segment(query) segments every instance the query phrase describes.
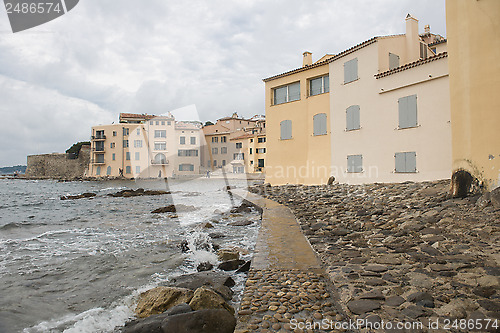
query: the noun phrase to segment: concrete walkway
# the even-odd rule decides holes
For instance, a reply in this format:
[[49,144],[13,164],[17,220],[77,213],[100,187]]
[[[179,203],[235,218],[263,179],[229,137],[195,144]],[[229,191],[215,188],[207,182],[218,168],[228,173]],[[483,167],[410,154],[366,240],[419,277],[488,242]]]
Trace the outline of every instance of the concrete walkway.
[[331,332],[333,327],[321,323],[334,323],[345,319],[336,300],[335,293],[320,262],[303,233],[294,215],[288,208],[273,201],[253,194],[241,191],[233,191],[233,193],[244,198],[262,208],[262,222],[257,241],[251,268],[245,287],[238,315],[237,333],[250,332]]

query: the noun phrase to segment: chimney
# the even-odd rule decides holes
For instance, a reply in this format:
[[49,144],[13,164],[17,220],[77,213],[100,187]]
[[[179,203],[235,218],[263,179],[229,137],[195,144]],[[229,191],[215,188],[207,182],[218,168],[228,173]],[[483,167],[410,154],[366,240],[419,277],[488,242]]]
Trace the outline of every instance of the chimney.
[[311,65],[312,65],[312,53],[307,51],[303,53],[303,67],[305,67]]
[[430,25],[428,24],[426,25],[425,25],[424,29],[425,33],[430,33]]
[[409,14],[406,17],[406,62],[412,62],[420,59],[420,39],[418,29],[418,20]]

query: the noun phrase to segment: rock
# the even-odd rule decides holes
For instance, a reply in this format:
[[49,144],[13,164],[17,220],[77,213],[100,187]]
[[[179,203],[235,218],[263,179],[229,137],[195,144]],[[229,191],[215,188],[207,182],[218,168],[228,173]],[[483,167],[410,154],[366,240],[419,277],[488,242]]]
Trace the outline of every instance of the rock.
[[184,275],[170,279],[169,284],[173,286],[183,288],[187,288],[192,290],[196,290],[202,286],[207,286],[211,288],[223,296],[227,300],[231,300],[233,293],[231,289],[235,284],[234,280],[228,275],[226,273],[209,271],[195,273]]
[[219,260],[225,262],[223,261],[238,260],[239,258],[239,251],[235,249],[222,249],[217,252],[217,255],[219,259]]
[[380,300],[384,300],[385,298],[380,289],[375,289],[371,291],[370,291],[359,296],[360,299],[371,299]]
[[204,286],[197,289],[196,290],[189,304],[193,310],[210,309],[223,309],[234,315],[235,311],[229,304],[227,304],[223,297],[210,288]]
[[349,234],[350,232],[350,231],[344,228],[336,228],[332,230],[331,234],[337,236],[345,236]]
[[374,264],[371,264],[364,267],[364,269],[368,271],[377,272],[384,272],[388,270],[387,266]]
[[197,267],[197,271],[200,272],[204,271],[208,271],[212,270],[213,266],[211,263],[207,262],[202,262],[204,263],[200,263]]
[[500,208],[500,187],[497,187],[497,188],[490,192],[490,197],[491,203],[496,209]]
[[187,240],[182,240],[180,244],[178,245],[182,252],[185,253],[190,251],[189,244]]
[[385,302],[384,305],[388,306],[397,307],[404,303],[405,301],[405,299],[403,297],[399,296],[390,296],[392,297],[388,297]]
[[401,313],[408,317],[413,319],[417,319],[417,318],[425,315],[427,313],[426,312],[423,307],[414,305],[411,305],[401,311]]
[[215,309],[207,309],[181,314],[173,315],[166,318],[162,324],[162,332],[167,333],[211,333],[215,332],[220,333],[231,333],[235,331],[236,321],[235,317],[225,310]]
[[497,292],[497,288],[491,287],[477,287],[473,289],[473,293],[476,295],[486,298],[488,298],[495,294]]
[[170,192],[159,190],[145,190],[141,188],[140,188],[136,190],[128,189],[117,192],[116,193],[108,194],[108,196],[115,197],[129,197],[142,196],[146,196],[161,195],[170,194]]
[[207,222],[201,226],[205,229],[214,228],[213,224],[209,223],[211,222]]
[[354,300],[347,303],[347,306],[352,313],[360,315],[380,308],[380,302],[373,300]]
[[434,298],[429,293],[423,292],[417,292],[412,294],[407,297],[407,301],[415,303],[420,306],[432,308],[434,308]]
[[436,314],[440,316],[448,316],[453,318],[457,318],[459,319],[467,317],[467,311],[472,311],[477,309],[477,305],[470,300],[466,299],[455,298],[447,304],[435,310]]
[[250,261],[246,261],[241,267],[236,270],[236,273],[240,273],[247,272],[250,270],[251,265],[251,261],[249,260]]
[[495,312],[499,312],[500,310],[500,303],[499,301],[485,300],[478,300],[479,305],[488,311]]
[[85,193],[78,195],[74,195],[62,196],[61,195],[60,200],[73,200],[85,198],[91,198],[96,196],[98,194],[94,193]]
[[333,185],[334,181],[335,181],[335,177],[334,176],[330,176],[327,182],[327,185]]
[[257,207],[249,201],[244,199],[240,205],[240,206],[234,208],[229,212],[234,213],[251,213],[253,208]]
[[141,294],[135,311],[136,315],[140,318],[144,318],[155,314],[159,314],[178,304],[187,303],[193,298],[193,291],[185,288],[169,287],[164,287],[160,286],[149,290]]
[[164,207],[153,210],[151,213],[155,214],[160,213],[173,213],[177,212],[175,205],[170,205],[165,207]]
[[500,288],[500,284],[499,279],[498,277],[489,275],[485,275],[477,279],[477,282],[479,286],[484,287],[496,287]]
[[244,220],[242,221],[237,221],[229,223],[228,225],[233,226],[247,226],[253,224],[253,222],[248,220]]
[[225,271],[231,271],[236,270],[246,262],[243,260],[230,260],[228,261],[222,262],[222,263],[218,265],[218,268]]
[[431,288],[434,284],[433,279],[432,279],[428,276],[424,274],[415,272],[411,272],[406,275],[410,278],[410,284],[413,286],[423,288]]
[[491,197],[489,192],[488,192],[479,197],[479,198],[476,202],[476,206],[481,209],[483,209],[490,205],[491,201]]

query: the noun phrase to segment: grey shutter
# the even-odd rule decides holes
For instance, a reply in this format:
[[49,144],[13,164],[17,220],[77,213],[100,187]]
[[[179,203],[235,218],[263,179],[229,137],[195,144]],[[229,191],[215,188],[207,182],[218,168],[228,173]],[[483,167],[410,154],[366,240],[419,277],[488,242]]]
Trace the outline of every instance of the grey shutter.
[[292,138],[292,124],[291,120],[285,120],[280,123],[281,136],[281,140],[287,140]]
[[417,125],[417,95],[412,95],[407,97],[407,119],[408,127],[416,127]]
[[346,130],[349,131],[353,129],[352,111],[352,106],[346,109]]
[[358,77],[357,72],[358,74],[358,59],[356,58],[351,60],[344,63],[344,83],[348,83],[353,81],[357,79]]
[[314,79],[310,80],[310,96],[321,94],[322,84],[322,78],[316,78],[318,79]]
[[360,128],[360,109],[359,105],[351,105],[346,111],[346,128],[348,131],[358,129]]
[[399,67],[399,63],[400,59],[398,55],[391,53],[389,53],[389,70]]
[[408,124],[407,116],[408,102],[408,98],[406,97],[398,98],[399,121],[399,128],[405,128],[409,127]]
[[313,117],[313,132],[315,136],[319,135],[323,135],[327,134],[327,124],[326,126],[327,117],[325,113],[321,113],[314,116]]
[[329,92],[329,75],[328,75],[324,77],[323,76],[324,84],[324,90],[325,94],[327,92]]
[[286,102],[287,88],[288,87],[280,87],[282,88],[278,88],[274,89],[274,105],[281,104]]
[[417,171],[416,164],[416,152],[408,152],[406,153],[405,154],[405,168],[406,172],[410,172],[413,173]]
[[350,155],[347,157],[348,167],[348,172],[351,173],[358,173],[363,171],[362,164],[362,155]]
[[288,101],[291,101],[300,100],[300,82],[295,82],[297,83],[290,84],[288,87]]
[[395,156],[395,172],[399,173],[404,172],[405,172],[406,168],[405,153],[396,153]]

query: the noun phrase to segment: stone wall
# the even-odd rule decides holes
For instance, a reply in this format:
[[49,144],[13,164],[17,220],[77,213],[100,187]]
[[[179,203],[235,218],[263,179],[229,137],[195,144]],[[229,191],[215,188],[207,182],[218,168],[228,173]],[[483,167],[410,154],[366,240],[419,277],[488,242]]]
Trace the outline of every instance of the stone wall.
[[70,179],[85,177],[90,161],[90,146],[82,146],[78,159],[68,159],[65,153],[59,153],[36,155],[31,155],[27,157],[27,163],[26,178],[41,178]]

